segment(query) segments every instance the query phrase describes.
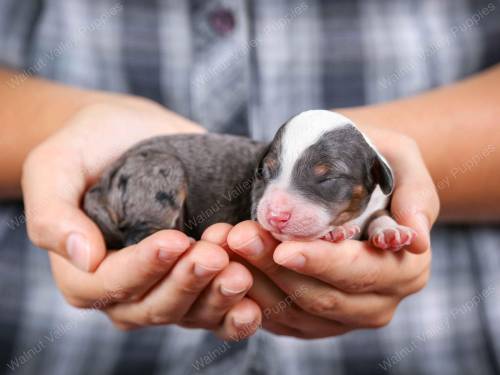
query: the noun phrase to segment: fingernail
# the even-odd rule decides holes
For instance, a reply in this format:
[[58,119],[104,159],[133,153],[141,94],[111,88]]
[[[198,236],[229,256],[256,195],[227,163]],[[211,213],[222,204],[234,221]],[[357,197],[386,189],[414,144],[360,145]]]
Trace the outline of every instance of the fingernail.
[[161,245],[158,249],[157,256],[160,261],[165,262],[170,262],[176,259],[189,248],[189,244],[184,240],[180,240],[176,240],[170,241],[168,243]]
[[196,263],[195,263],[193,272],[196,276],[201,278],[205,277],[210,276],[220,271],[220,269],[216,269],[207,267],[203,265]]
[[277,259],[275,259],[276,263],[277,263],[287,268],[294,269],[300,269],[304,267],[306,260],[305,256],[299,253],[299,254],[292,255],[285,258],[283,257],[277,257]]
[[252,324],[255,320],[255,316],[254,318],[253,314],[250,314],[246,313],[248,314],[244,314],[233,317],[233,323],[236,327],[240,328],[247,327]]
[[184,251],[184,249],[183,249],[179,251],[179,249],[175,249],[159,248],[157,253],[158,259],[162,262],[167,262],[169,263],[174,260],[178,258]]
[[90,251],[89,243],[83,235],[79,233],[73,232],[68,237],[66,241],[66,250],[70,260],[72,263],[74,265],[81,270],[87,272],[89,271]]
[[244,255],[253,256],[257,256],[261,254],[264,250],[264,245],[260,237],[256,236],[252,238],[247,242],[239,246],[235,249],[238,252],[246,254]]
[[242,293],[247,290],[247,288],[243,288],[239,290],[234,290],[221,285],[220,290],[221,294],[228,297],[234,296]]

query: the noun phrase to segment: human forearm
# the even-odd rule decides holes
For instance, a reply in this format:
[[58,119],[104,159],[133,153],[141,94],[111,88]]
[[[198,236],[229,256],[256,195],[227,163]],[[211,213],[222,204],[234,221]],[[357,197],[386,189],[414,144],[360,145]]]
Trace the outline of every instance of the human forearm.
[[418,96],[378,105],[339,110],[363,127],[374,126],[388,128],[405,133],[417,141],[437,187],[442,204],[441,218],[447,220],[464,221],[500,220],[500,174],[498,170],[500,164],[500,65],[462,82],[438,89]]
[[[13,79],[19,73],[0,68],[0,121],[1,127],[0,148],[2,152],[0,159],[0,198],[20,197],[20,179],[23,162],[28,154],[33,148],[65,125],[69,119],[82,109],[95,104],[125,105],[139,107],[150,106],[153,111],[158,111],[157,105],[143,99],[125,95],[80,89],[36,78],[29,78],[15,85]],[[196,125],[187,120],[162,108],[162,116],[168,114],[172,124],[181,127],[195,129]]]
[[19,184],[20,180],[22,163],[31,149],[62,126],[67,119],[80,108],[94,100],[98,99],[99,95],[93,92],[80,90],[56,84],[43,80],[30,78],[17,85],[11,85],[12,80],[17,72],[0,69],[0,113],[1,133],[0,146],[3,154],[0,160],[0,197],[16,197],[20,195]]

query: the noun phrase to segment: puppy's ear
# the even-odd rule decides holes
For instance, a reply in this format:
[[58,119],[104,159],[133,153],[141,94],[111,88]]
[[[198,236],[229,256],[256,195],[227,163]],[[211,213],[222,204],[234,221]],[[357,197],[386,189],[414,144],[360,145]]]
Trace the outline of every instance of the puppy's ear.
[[382,192],[386,195],[392,194],[394,187],[394,179],[392,170],[389,164],[382,154],[380,153],[368,137],[362,132],[353,124],[352,125],[359,133],[363,138],[368,146],[371,150],[373,158],[373,161],[370,169],[370,173],[373,179],[376,184],[380,185]]
[[372,147],[374,151],[375,155],[374,162],[371,169],[371,173],[375,182],[380,185],[382,192],[386,195],[392,194],[394,187],[394,182],[393,173],[391,168],[388,163],[385,159],[377,150]]
[[271,145],[270,143],[267,147],[266,146],[262,152],[261,152],[257,166],[255,170],[255,178],[259,180],[263,179],[264,177],[264,160],[270,151]]

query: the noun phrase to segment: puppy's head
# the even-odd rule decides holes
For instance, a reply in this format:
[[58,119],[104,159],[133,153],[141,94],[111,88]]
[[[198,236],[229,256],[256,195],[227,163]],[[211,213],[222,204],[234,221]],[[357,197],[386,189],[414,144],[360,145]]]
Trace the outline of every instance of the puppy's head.
[[367,139],[348,118],[334,112],[322,110],[310,110],[302,113],[292,118],[280,128],[263,157],[257,170],[253,191],[253,200],[252,215],[267,230],[280,240],[314,239],[322,237],[333,228],[355,218],[363,212],[375,187],[379,185],[386,196],[392,192],[393,180],[391,169],[385,160]]

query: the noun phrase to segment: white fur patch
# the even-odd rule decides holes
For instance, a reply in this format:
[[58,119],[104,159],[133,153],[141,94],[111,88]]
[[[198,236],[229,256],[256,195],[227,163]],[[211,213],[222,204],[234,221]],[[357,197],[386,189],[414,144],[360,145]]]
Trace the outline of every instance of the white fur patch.
[[281,170],[278,178],[276,184],[283,187],[289,187],[294,165],[306,149],[317,142],[323,134],[332,130],[352,123],[348,118],[337,113],[325,110],[310,110],[301,113],[293,118],[286,124],[282,140],[282,153],[280,157]]

